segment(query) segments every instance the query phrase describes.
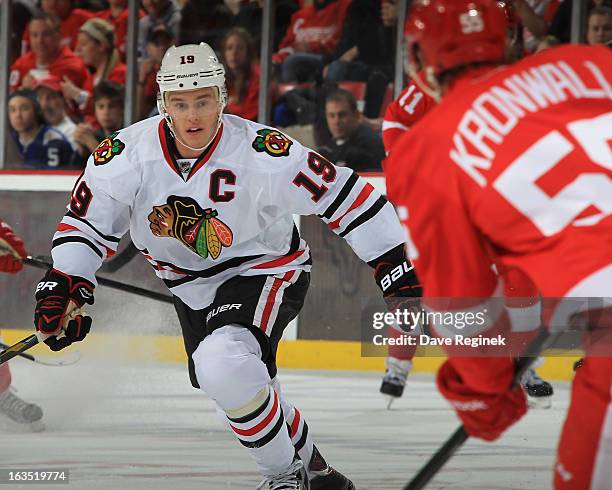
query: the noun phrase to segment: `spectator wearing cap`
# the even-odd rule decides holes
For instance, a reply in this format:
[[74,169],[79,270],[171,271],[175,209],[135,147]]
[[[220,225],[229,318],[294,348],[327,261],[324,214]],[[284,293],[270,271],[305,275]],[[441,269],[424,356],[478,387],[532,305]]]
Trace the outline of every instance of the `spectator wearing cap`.
[[590,45],[605,45],[612,41],[612,8],[605,6],[595,6],[589,13],[587,19],[586,42]]
[[[109,8],[95,13],[95,16],[104,20],[105,20],[113,25],[115,32],[115,46],[118,50],[122,60],[125,60],[126,52],[126,42],[128,17],[129,11],[127,6],[128,0],[108,0]],[[139,17],[143,17],[144,13],[141,9],[139,12]]]
[[35,90],[36,96],[41,108],[46,124],[61,133],[70,143],[74,150],[76,147],[74,136],[76,125],[67,114],[66,102],[62,93],[61,83],[58,77],[48,76],[38,81]]
[[70,165],[76,168],[84,168],[89,156],[96,148],[101,141],[107,136],[121,129],[123,121],[124,91],[122,86],[110,81],[102,81],[95,88],[93,94],[94,105],[95,123],[91,124],[85,123],[81,123],[76,127],[75,138],[78,145]]
[[242,28],[232,28],[226,34],[221,43],[221,54],[220,58],[226,69],[226,83],[228,95],[228,101],[225,112],[255,121],[258,115],[259,77],[259,65],[254,62],[256,58],[255,48],[250,34]]
[[12,136],[23,159],[24,165],[37,168],[56,168],[67,165],[71,160],[73,151],[71,145],[61,133],[45,124],[44,117],[34,91],[27,89],[12,92],[8,101],[8,113]]
[[152,30],[157,26],[164,25],[172,35],[174,39],[179,39],[180,25],[182,16],[180,6],[173,0],[142,0],[142,6],[147,14],[139,20],[138,50],[141,57],[146,53],[146,44]]
[[357,171],[381,171],[381,163],[385,156],[385,152],[381,136],[361,121],[361,115],[357,108],[356,101],[352,93],[343,89],[338,89],[328,94],[325,100],[325,114],[328,128],[331,134],[331,140],[318,150],[323,156],[339,166],[345,166]]
[[168,48],[175,43],[175,39],[170,31],[163,25],[159,25],[151,30],[146,46],[146,58],[140,63],[137,95],[138,107],[137,111],[139,119],[143,119],[150,116],[152,111],[156,110],[157,84],[156,79],[156,75],[160,67],[162,59]]
[[87,21],[81,28],[78,36],[77,53],[88,67],[93,71],[93,75],[85,86],[81,90],[68,80],[64,80],[63,87],[64,96],[69,100],[73,100],[77,103],[80,110],[87,114],[91,114],[93,109],[90,98],[95,86],[102,80],[109,80],[125,86],[126,72],[126,65],[120,61],[119,53],[115,46],[114,29],[112,25],[106,21],[98,18],[94,18]]
[[[93,13],[85,9],[75,8],[75,0],[40,0],[40,6],[42,11],[50,15],[58,17],[60,21],[60,44],[74,50],[76,46],[77,38],[77,34],[81,25],[94,16]],[[27,52],[30,48],[31,41],[27,30],[24,34],[22,46],[22,53]]]
[[89,81],[90,75],[83,61],[68,47],[60,45],[59,19],[46,13],[36,13],[30,22],[29,28],[32,50],[20,57],[12,64],[9,82],[11,92],[19,88],[33,88],[37,80],[46,76],[53,75],[61,79],[68,78],[76,87],[83,88]]

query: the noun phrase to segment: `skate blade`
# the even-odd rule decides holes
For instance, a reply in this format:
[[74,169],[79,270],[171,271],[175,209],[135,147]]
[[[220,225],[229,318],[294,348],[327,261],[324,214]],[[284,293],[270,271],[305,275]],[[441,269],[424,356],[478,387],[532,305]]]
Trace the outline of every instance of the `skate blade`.
[[528,397],[528,407],[534,409],[550,409],[552,405],[552,396],[544,397]]
[[386,410],[391,410],[391,407],[394,401],[397,400],[397,397],[394,397],[390,395],[384,395],[387,400]]

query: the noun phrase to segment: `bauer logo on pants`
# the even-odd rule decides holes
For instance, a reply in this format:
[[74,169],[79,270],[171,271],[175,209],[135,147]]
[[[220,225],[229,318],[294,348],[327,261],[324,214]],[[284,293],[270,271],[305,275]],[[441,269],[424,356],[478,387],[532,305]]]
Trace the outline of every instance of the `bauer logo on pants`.
[[213,259],[217,259],[221,253],[223,247],[231,247],[233,240],[233,234],[231,229],[217,217],[217,210],[209,208],[203,209],[192,197],[181,197],[172,195],[167,200],[166,204],[154,207],[148,218],[153,235],[160,237],[171,237],[176,239],[203,258],[211,257]]
[[207,315],[206,319],[207,323],[213,317],[222,312],[235,309],[237,310],[241,308],[243,304],[239,303],[241,304],[226,304],[219,306],[217,306],[210,311]]
[[274,157],[287,156],[289,155],[289,150],[293,142],[278,130],[266,128],[257,131],[258,137],[253,141],[252,146],[257,152],[265,152]]

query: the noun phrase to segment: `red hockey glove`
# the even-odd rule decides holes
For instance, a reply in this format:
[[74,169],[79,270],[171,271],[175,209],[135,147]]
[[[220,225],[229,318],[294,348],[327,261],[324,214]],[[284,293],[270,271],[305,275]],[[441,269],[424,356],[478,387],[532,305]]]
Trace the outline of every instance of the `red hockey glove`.
[[[527,412],[527,405],[525,393],[520,386],[508,390],[491,393],[480,392],[468,386],[451,361],[446,360],[437,373],[437,383],[439,391],[451,404],[462,422],[467,433],[471,436],[490,441],[497,439],[505,430],[521,418]],[[499,387],[508,386],[512,381],[500,380]],[[474,359],[475,363],[485,359]],[[486,365],[479,368],[486,369]],[[478,363],[474,368],[478,369]]]
[[25,250],[23,241],[13,233],[12,229],[7,223],[0,221],[0,271],[4,272],[15,273],[22,269],[23,265],[22,259],[27,255]]
[[69,346],[74,342],[83,340],[90,330],[92,321],[91,317],[82,315],[80,309],[86,304],[94,304],[94,286],[91,282],[81,277],[68,275],[55,269],[50,269],[37,286],[35,295],[37,302],[35,311],[34,322],[37,330],[51,336],[44,341],[52,350],[57,351]]

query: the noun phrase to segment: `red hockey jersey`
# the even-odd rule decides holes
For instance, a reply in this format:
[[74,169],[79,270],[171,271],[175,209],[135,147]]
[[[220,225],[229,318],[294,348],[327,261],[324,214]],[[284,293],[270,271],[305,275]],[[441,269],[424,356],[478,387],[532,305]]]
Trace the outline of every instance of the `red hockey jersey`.
[[[432,97],[420,89],[418,85],[412,80],[408,85],[392,103],[387,108],[385,112],[382,127],[383,145],[388,156],[393,146],[401,135],[407,131],[435,106],[436,102]],[[420,72],[417,76],[424,80],[423,72]]]
[[612,154],[610,143],[612,136],[612,68],[609,49],[603,47],[563,46],[533,55],[511,66],[470,72],[455,83],[444,99],[414,129],[400,138],[387,162],[387,191],[408,231],[408,246],[424,288],[425,303],[436,297],[480,298],[479,306],[501,291],[502,285],[491,267],[494,262],[519,269],[529,277],[543,296],[612,296]]

